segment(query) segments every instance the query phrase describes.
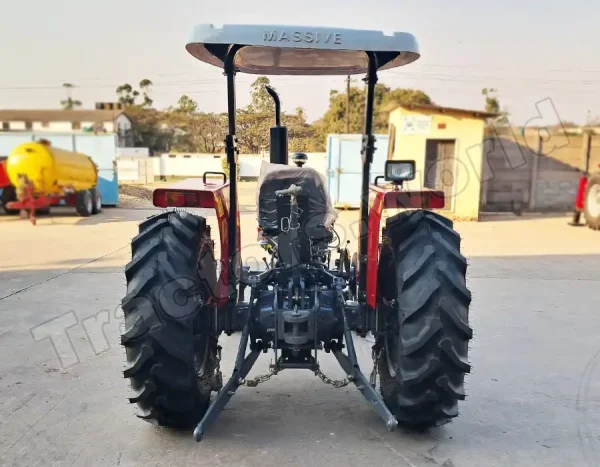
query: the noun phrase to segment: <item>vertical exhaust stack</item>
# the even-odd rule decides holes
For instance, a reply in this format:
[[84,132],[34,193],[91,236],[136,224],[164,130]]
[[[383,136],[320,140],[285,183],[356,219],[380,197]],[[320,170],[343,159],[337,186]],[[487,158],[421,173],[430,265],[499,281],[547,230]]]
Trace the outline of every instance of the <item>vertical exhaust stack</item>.
[[288,165],[288,140],[287,127],[281,125],[281,106],[279,97],[275,90],[269,86],[265,86],[266,90],[273,99],[275,104],[275,126],[270,129],[270,163]]

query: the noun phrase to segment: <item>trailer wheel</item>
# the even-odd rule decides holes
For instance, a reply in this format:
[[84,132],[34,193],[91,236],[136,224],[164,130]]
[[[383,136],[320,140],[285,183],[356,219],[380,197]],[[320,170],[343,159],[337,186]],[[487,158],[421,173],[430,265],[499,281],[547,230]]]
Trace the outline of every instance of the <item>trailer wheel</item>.
[[217,279],[210,231],[204,218],[185,212],[166,212],[146,220],[140,226],[140,233],[132,241],[132,261],[126,266],[127,294],[122,302],[125,319],[125,328],[121,341],[126,350],[127,365],[123,375],[130,380],[133,395],[128,400],[138,405],[138,417],[156,425],[185,429],[196,424],[207,410],[211,391],[220,389],[215,374],[218,363],[217,334],[211,321],[215,309],[209,301]]
[[464,400],[464,375],[470,371],[468,360],[468,343],[472,336],[472,331],[468,323],[468,316],[471,294],[466,286],[467,260],[460,254],[460,238],[451,221],[436,213],[428,211],[409,211],[390,218],[384,231],[384,243],[381,256],[383,260],[378,280],[382,298],[388,302],[389,308],[383,308],[385,337],[380,340],[382,345],[379,367],[382,397],[400,423],[410,428],[421,430],[445,424],[458,415],[458,400]]
[[100,192],[97,188],[93,188],[89,190],[92,194],[93,206],[92,211],[92,215],[96,215],[102,211],[102,201]]
[[92,194],[90,190],[84,190],[77,193],[76,206],[76,211],[78,215],[84,217],[88,217],[92,214],[93,208],[93,198]]
[[594,230],[600,230],[600,174],[597,174],[590,177],[586,189],[584,200],[584,212],[587,225]]
[[19,215],[19,209],[9,209],[6,207],[9,202],[17,201],[16,188],[12,185],[8,185],[2,189],[1,199],[3,211],[8,215]]

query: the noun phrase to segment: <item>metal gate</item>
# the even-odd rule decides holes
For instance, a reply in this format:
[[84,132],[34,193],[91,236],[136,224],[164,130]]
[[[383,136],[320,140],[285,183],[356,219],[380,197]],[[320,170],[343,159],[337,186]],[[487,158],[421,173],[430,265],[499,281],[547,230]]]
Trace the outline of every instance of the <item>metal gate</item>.
[[[362,159],[361,155],[362,141],[362,135],[329,135],[327,143],[327,183],[329,192],[335,207],[356,208],[360,207],[360,202],[362,179]],[[371,184],[376,176],[384,175],[384,167],[387,157],[389,140],[388,135],[376,135],[376,149],[371,167]]]

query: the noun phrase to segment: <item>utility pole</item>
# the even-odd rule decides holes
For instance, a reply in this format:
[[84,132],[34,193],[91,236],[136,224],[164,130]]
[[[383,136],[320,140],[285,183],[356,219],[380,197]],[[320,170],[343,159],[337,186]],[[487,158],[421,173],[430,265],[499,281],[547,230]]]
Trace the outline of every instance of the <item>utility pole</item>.
[[347,85],[346,114],[346,134],[350,134],[350,75],[348,75],[346,81]]

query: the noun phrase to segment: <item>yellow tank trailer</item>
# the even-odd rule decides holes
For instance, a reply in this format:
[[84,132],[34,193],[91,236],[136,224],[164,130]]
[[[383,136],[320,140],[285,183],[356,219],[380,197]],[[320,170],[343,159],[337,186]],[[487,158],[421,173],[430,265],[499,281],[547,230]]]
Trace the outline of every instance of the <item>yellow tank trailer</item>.
[[18,201],[11,203],[11,208],[28,210],[33,213],[65,200],[66,204],[76,207],[78,214],[85,217],[98,213],[101,209],[102,204],[97,186],[98,180],[98,170],[92,159],[84,154],[53,148],[49,142],[42,140],[41,141],[22,144],[13,149],[6,160],[6,168],[10,182],[14,185]]

